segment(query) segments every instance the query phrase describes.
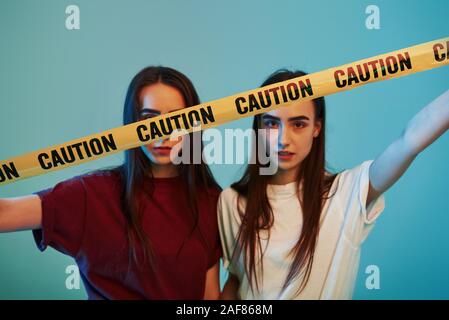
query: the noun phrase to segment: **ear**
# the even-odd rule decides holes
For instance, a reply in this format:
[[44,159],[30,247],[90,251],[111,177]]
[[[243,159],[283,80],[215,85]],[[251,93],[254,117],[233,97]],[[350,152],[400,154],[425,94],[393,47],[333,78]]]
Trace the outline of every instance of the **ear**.
[[314,138],[318,137],[321,131],[322,125],[322,124],[321,120],[317,120],[319,121],[316,121],[314,127],[313,136]]

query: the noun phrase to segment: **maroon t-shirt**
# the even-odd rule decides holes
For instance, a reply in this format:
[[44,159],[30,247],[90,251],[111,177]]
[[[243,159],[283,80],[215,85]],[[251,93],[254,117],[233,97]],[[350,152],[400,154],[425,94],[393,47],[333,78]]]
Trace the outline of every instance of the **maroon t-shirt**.
[[181,178],[145,178],[144,189],[152,192],[152,196],[142,192],[139,198],[142,204],[142,223],[144,231],[150,239],[155,259],[154,269],[137,267],[135,263],[129,263],[129,250],[126,231],[126,220],[121,209],[120,198],[122,184],[119,174],[114,171],[104,171],[75,177],[57,184],[52,188],[34,192],[42,199],[42,228],[33,232],[36,243],[41,251],[49,246],[76,259],[89,299],[203,299],[206,273],[221,258],[221,248],[217,223],[216,206],[220,190],[210,189],[208,196],[204,189],[197,192],[199,211],[198,226],[192,234],[193,220],[189,205],[186,189]]

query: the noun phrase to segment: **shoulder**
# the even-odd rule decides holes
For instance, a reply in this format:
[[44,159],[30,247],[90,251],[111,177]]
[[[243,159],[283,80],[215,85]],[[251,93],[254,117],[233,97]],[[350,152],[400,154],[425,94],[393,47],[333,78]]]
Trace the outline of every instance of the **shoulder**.
[[218,199],[222,191],[222,189],[221,188],[217,186],[218,187],[211,187],[207,189],[208,193],[212,198],[217,199]]
[[80,202],[85,200],[89,195],[93,194],[96,196],[111,196],[115,187],[119,185],[120,178],[119,177],[119,173],[111,170],[97,170],[92,172],[77,175],[59,182],[54,185],[54,186],[34,192],[33,194],[38,195],[42,201],[48,202],[49,201],[57,201],[63,203],[67,203],[70,201]]
[[217,202],[219,198],[220,194],[222,190],[219,186],[211,186],[207,187],[203,186],[197,186],[195,192],[197,201],[201,203],[205,202],[206,203],[216,205]]
[[244,201],[243,197],[239,197],[239,193],[234,189],[232,187],[228,187],[221,192],[218,203],[218,207],[219,215],[232,217],[236,218],[239,216],[238,203],[240,207],[240,211],[244,212],[243,211],[244,205],[243,201]]
[[357,208],[358,206],[364,207],[365,199],[368,192],[369,184],[369,171],[373,160],[367,160],[349,169],[344,170],[338,174],[338,183],[336,191],[336,194],[343,207],[349,207],[357,204]]
[[353,175],[358,173],[363,170],[369,169],[369,168],[374,160],[370,159],[372,160],[366,160],[359,164],[354,166],[351,168],[346,169],[341,172],[340,173],[340,174]]
[[104,169],[99,170],[95,170],[95,171],[80,175],[74,178],[79,180],[87,191],[103,191],[115,189],[121,187],[121,177],[119,171],[115,169],[110,169],[108,170]]
[[[222,191],[219,198],[217,211],[218,217],[218,221],[221,231],[223,234],[224,238],[228,238],[227,235],[231,235],[230,239],[234,238],[234,236],[238,231],[239,227],[241,224],[241,215],[244,211],[244,207],[242,203],[239,198],[243,199],[243,197],[239,197],[239,193],[235,189],[228,187]],[[239,202],[239,206],[237,205]]]
[[369,170],[373,160],[367,160],[351,168],[345,170],[339,173],[340,179],[340,183],[341,185],[345,185],[347,186],[351,184],[356,186],[361,180],[365,180],[369,179]]
[[239,197],[239,193],[236,190],[231,187],[228,187],[221,191],[219,198],[219,202],[223,205],[230,206],[236,206]]
[[220,194],[220,199],[229,200],[227,199],[232,199],[238,196],[238,194],[236,190],[231,187],[229,187],[224,189],[223,189]]

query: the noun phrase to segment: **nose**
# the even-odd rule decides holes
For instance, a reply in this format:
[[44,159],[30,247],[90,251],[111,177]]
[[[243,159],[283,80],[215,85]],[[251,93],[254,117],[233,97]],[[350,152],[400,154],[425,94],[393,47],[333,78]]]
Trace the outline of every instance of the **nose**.
[[278,135],[278,143],[279,149],[283,149],[289,146],[290,142],[290,131],[282,124],[279,129],[280,131]]
[[166,138],[159,139],[154,142],[154,146],[157,147],[161,146],[165,143],[167,142],[165,141],[169,141],[169,137],[164,137]]

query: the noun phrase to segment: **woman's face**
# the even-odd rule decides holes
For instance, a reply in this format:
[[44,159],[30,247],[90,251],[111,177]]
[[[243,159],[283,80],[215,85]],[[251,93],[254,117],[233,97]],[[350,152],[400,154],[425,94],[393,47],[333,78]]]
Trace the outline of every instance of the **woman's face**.
[[297,103],[271,111],[262,115],[262,128],[267,129],[265,137],[267,145],[270,149],[271,161],[277,161],[279,170],[297,170],[302,162],[311,150],[314,138],[319,135],[321,128],[321,121],[315,121],[315,105],[313,101],[306,101],[308,102]]
[[[139,98],[142,106],[139,116],[139,120],[141,120],[165,114],[181,109],[185,108],[185,104],[183,96],[176,88],[161,83],[157,83],[145,87],[141,90]],[[170,157],[170,153],[177,155],[181,149],[183,137],[182,136],[174,141],[170,141],[170,138],[154,141],[146,145],[141,147],[144,152],[154,165],[167,165],[172,164]]]

